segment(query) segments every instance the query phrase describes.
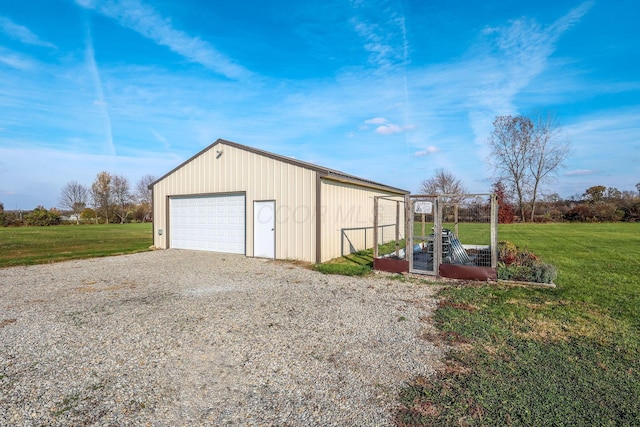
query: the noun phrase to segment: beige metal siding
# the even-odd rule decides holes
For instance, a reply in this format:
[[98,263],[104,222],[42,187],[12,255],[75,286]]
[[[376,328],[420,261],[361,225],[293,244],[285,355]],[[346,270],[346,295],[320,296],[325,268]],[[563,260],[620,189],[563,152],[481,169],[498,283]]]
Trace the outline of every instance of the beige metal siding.
[[[315,262],[315,238],[316,222],[314,212],[316,192],[315,184],[316,172],[305,168],[261,155],[222,143],[213,146],[170,174],[154,185],[154,245],[160,248],[167,248],[168,225],[167,221],[168,197],[179,195],[190,195],[245,192],[246,198],[246,255],[253,256],[253,200],[276,200],[276,259],[297,259],[311,262]],[[163,235],[158,234],[159,229],[163,229]]]
[[[323,262],[350,252],[373,247],[373,209],[375,196],[388,196],[403,202],[404,198],[400,195],[324,178],[321,184],[321,205],[322,219],[321,226],[322,242],[321,261]],[[395,227],[384,227],[384,241],[389,241],[395,238],[396,209],[395,203],[386,201],[380,204],[379,219],[379,226],[393,224]],[[400,204],[400,211],[399,228],[400,238],[404,238],[404,205]],[[383,243],[381,238],[379,243]]]

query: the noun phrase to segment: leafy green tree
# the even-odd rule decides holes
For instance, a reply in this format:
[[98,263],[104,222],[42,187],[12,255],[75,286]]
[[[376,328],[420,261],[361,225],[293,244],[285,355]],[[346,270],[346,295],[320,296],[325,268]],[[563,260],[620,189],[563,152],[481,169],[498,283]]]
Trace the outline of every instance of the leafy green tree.
[[80,217],[83,220],[89,220],[93,221],[96,219],[96,215],[95,210],[87,207],[81,212]]
[[98,174],[91,187],[90,193],[94,210],[96,214],[96,221],[99,216],[104,219],[105,223],[108,223],[112,215],[113,207],[112,180],[113,179],[112,175],[105,171]]
[[38,226],[47,226],[56,225],[60,224],[61,220],[59,213],[54,210],[48,210],[42,206],[38,206],[31,212],[25,216],[25,220],[27,225]]
[[600,185],[590,187],[585,191],[584,195],[585,199],[592,203],[596,203],[601,202],[603,198],[607,187]]

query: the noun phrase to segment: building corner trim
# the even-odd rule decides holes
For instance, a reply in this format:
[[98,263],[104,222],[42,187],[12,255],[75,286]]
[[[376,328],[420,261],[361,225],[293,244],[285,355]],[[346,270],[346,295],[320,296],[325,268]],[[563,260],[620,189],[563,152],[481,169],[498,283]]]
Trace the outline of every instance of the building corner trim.
[[315,249],[316,253],[315,260],[316,264],[320,264],[322,261],[322,203],[321,187],[322,185],[321,178],[321,174],[316,171],[315,176],[316,176],[315,189],[316,193],[315,208],[315,218],[316,224],[315,235]]

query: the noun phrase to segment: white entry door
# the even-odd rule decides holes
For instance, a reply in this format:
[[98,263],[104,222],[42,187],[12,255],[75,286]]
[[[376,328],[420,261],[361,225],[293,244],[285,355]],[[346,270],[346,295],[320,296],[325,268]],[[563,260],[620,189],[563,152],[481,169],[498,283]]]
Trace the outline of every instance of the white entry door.
[[264,258],[275,258],[275,201],[254,201],[254,256]]

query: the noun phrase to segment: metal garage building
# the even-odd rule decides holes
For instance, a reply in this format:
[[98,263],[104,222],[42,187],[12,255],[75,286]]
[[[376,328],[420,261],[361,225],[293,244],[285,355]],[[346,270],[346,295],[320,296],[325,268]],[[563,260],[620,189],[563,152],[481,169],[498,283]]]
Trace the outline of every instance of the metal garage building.
[[[372,239],[366,240],[373,232],[373,196],[385,196],[402,200],[407,191],[366,180],[316,165],[281,156],[229,141],[220,139],[152,184],[154,221],[154,245],[159,248],[179,248],[243,254],[257,257],[322,262],[342,255],[345,230],[363,230],[362,237],[351,237],[350,246],[360,249],[371,245]],[[389,218],[382,218],[382,222],[395,222],[395,212],[388,212]],[[403,208],[401,222],[405,223]]]

